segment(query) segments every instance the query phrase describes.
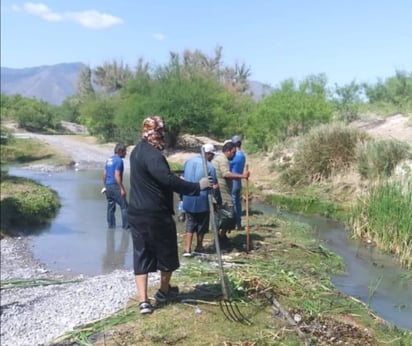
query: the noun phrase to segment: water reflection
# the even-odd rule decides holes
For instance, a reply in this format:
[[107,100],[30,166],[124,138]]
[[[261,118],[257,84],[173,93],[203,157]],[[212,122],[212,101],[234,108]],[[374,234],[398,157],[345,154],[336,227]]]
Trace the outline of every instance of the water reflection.
[[[103,273],[109,273],[116,269],[123,268],[125,267],[125,259],[127,251],[129,247],[130,237],[131,239],[130,231],[122,229],[120,230],[116,230],[108,227],[106,235],[106,251],[104,254],[102,262],[102,269]],[[116,237],[119,238],[120,235],[120,240],[118,239],[119,243],[116,249]]]
[[[100,170],[52,172],[52,173],[20,169],[10,169],[9,174],[27,177],[37,181],[57,191],[62,206],[58,214],[51,224],[43,228],[39,234],[28,238],[34,257],[47,265],[49,269],[59,272],[68,272],[76,274],[96,275],[105,273],[117,269],[132,269],[132,253],[131,242],[128,243],[120,224],[113,231],[114,243],[107,233],[106,210],[106,198],[100,193],[102,185]],[[122,220],[118,209],[116,216],[117,220]],[[126,189],[129,178],[125,175]],[[115,243],[116,247],[114,251],[110,251]],[[124,253],[123,260],[118,255]]]

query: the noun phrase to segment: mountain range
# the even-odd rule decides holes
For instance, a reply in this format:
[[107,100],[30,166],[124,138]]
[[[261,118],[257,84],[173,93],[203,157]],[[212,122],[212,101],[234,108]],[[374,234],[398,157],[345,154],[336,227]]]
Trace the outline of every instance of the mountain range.
[[1,67],[1,92],[7,95],[16,94],[20,94],[26,97],[34,97],[55,105],[59,105],[68,97],[76,94],[77,80],[79,71],[87,65],[77,62],[75,63],[63,63],[54,65],[25,68],[18,69],[14,68]]
[[[7,95],[18,94],[27,97],[33,97],[55,105],[60,105],[66,98],[75,94],[77,87],[77,80],[79,72],[87,66],[79,61],[74,63],[63,63],[47,66],[41,66],[26,68],[15,68],[1,67],[1,92]],[[265,95],[269,93],[272,89],[268,86],[256,81],[249,81],[249,90],[254,100],[259,100]]]

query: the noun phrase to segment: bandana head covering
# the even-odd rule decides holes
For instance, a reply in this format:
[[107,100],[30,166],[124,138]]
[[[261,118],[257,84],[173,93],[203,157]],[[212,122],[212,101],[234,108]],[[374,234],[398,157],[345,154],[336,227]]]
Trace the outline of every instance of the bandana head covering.
[[164,121],[160,116],[155,115],[146,118],[143,122],[142,129],[142,138],[146,139],[152,146],[160,150],[163,150],[165,145],[165,135],[166,131]]

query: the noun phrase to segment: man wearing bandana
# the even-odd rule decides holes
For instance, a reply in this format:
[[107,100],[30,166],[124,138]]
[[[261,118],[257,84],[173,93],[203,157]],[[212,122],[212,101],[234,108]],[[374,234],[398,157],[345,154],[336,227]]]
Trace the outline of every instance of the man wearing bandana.
[[155,115],[144,119],[142,127],[142,137],[130,154],[130,192],[128,214],[128,219],[132,235],[133,243],[134,272],[139,304],[140,313],[145,314],[152,313],[154,309],[147,296],[148,273],[159,270],[161,274],[160,283],[160,289],[155,293],[156,304],[166,303],[171,295],[178,292],[177,287],[170,287],[170,281],[173,271],[179,268],[179,260],[177,242],[176,224],[173,218],[174,211],[173,192],[186,195],[199,195],[200,191],[212,188],[212,177],[203,177],[197,182],[190,182],[180,179],[171,172],[167,161],[161,152],[164,148],[166,128],[163,119],[159,116]]

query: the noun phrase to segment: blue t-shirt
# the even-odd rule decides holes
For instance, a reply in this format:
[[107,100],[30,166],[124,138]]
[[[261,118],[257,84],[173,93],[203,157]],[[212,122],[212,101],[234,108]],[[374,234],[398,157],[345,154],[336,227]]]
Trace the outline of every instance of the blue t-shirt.
[[[208,191],[201,191],[199,196],[191,196],[183,195],[183,209],[187,212],[197,213],[209,211],[208,196]],[[192,182],[198,182],[204,175],[202,156],[196,156],[186,161],[184,165],[184,169],[183,176],[184,180]],[[213,178],[213,182],[217,184],[217,178],[215,169],[211,162],[207,161],[208,173]]]
[[237,150],[234,156],[230,162],[230,171],[234,173],[241,174],[244,172],[245,165],[246,159],[245,155],[242,150]]
[[119,157],[121,156],[115,155],[114,155],[107,159],[105,164],[106,178],[105,184],[108,185],[117,184],[115,177],[115,171],[120,171],[120,176],[122,180],[123,176],[123,172],[124,168],[123,159]]
[[[241,150],[237,150],[236,153],[230,162],[230,171],[233,173],[242,174],[244,171],[246,160],[245,154]],[[233,189],[238,189],[241,187],[242,181],[241,179],[233,179]]]

